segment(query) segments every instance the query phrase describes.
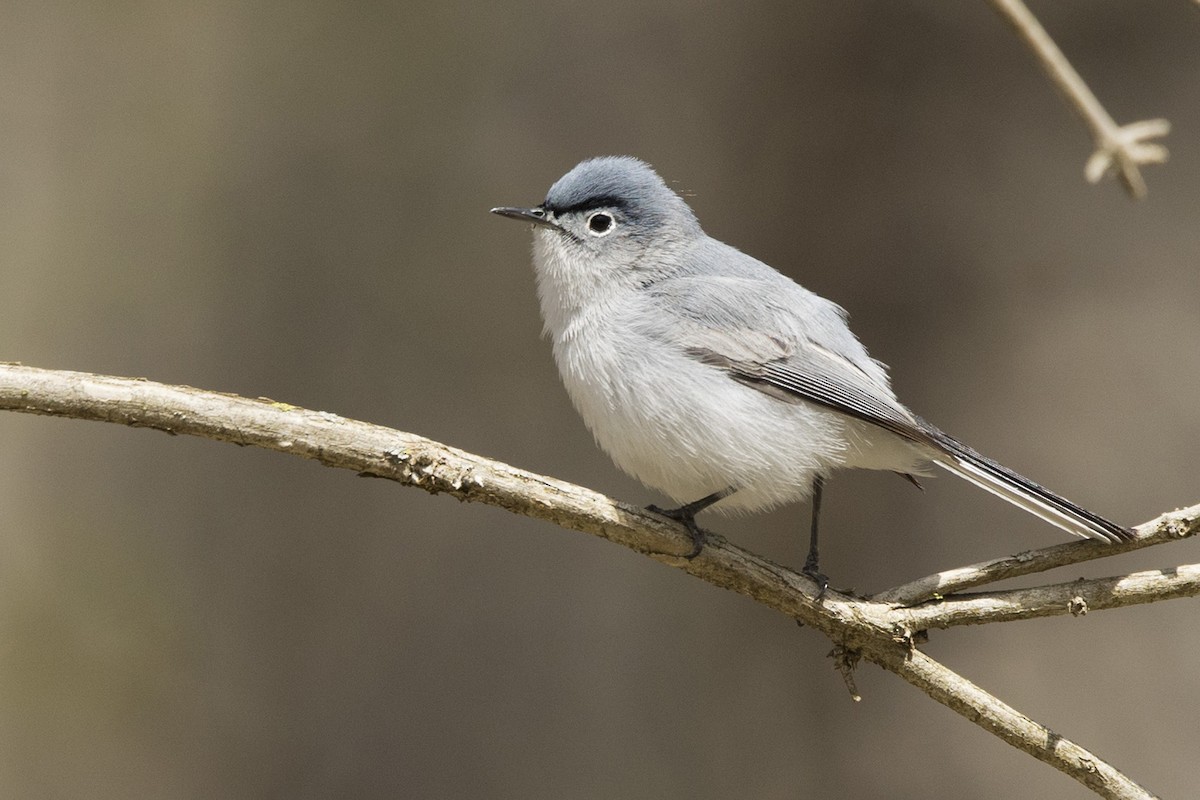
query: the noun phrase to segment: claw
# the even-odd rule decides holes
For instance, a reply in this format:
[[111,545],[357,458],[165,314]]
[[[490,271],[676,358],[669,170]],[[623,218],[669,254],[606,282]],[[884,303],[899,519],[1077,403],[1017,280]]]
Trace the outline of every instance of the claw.
[[819,589],[816,599],[818,602],[823,599],[829,586],[829,578],[817,568],[817,564],[808,560],[800,573],[812,579],[818,585]]
[[691,538],[693,546],[691,551],[683,556],[687,560],[692,560],[702,552],[708,534],[694,522],[694,513],[687,507],[672,509],[663,509],[655,505],[648,505],[645,510],[674,520],[684,526]]

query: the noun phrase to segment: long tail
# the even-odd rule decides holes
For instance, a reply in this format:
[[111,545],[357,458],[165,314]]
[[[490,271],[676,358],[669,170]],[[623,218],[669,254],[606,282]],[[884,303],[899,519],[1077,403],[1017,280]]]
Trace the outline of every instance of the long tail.
[[934,463],[952,473],[1002,498],[1050,523],[1072,534],[1112,543],[1128,540],[1135,536],[1132,531],[1095,514],[1073,503],[981,454],[950,436],[926,424],[925,432],[934,440],[942,454],[934,457]]

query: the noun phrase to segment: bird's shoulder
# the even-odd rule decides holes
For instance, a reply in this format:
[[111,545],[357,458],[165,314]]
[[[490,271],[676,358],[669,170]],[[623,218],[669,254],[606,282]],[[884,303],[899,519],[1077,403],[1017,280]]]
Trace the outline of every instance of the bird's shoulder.
[[841,306],[806,289],[769,265],[713,239],[692,253],[688,270],[658,280],[645,288],[657,313],[643,316],[652,337],[669,340],[692,353],[707,353],[707,357],[748,366],[772,363],[794,369],[814,371],[831,379],[878,386],[887,392],[889,384],[885,366],[872,358],[848,326],[848,314]]
[[779,343],[769,350],[772,357],[787,355],[810,339],[829,347],[848,335],[847,314],[843,308],[805,288],[772,267],[724,243],[707,237],[687,254],[686,267],[646,285],[643,290],[651,304],[661,312],[651,319],[656,327],[692,334],[709,329],[767,336]]

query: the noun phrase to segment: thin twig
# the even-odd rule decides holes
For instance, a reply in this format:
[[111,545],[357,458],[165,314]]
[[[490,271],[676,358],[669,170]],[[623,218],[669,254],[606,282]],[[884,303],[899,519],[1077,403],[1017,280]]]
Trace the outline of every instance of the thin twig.
[[735,546],[713,534],[699,556],[689,561],[674,554],[689,552],[692,538],[681,526],[659,516],[628,507],[590,490],[509,466],[407,433],[262,398],[257,400],[140,380],[0,364],[0,410],[112,422],[275,450],[318,461],[323,464],[492,505],[606,538],[684,570],[717,586],[739,592],[822,632],[847,653],[854,652],[894,673],[1003,740],[1035,756],[1107,798],[1148,798],[1153,796],[1097,756],[1031,720],[915,648],[913,631],[897,623],[897,609],[881,603],[854,599],[830,590],[818,601],[818,588],[811,580]]
[[901,606],[911,606],[986,584],[1140,549],[1200,534],[1200,505],[1167,513],[1136,528],[1137,537],[1131,541],[1109,544],[1086,540],[1077,540],[940,572],[875,594],[871,600]]
[[1162,163],[1168,159],[1168,150],[1162,145],[1148,140],[1168,135],[1171,126],[1166,119],[1155,119],[1119,126],[1107,112],[1022,0],[988,0],[992,5],[1011,25],[1033,50],[1045,72],[1092,132],[1096,149],[1085,166],[1085,177],[1093,184],[1114,170],[1131,196],[1139,200],[1146,195],[1147,187],[1138,169],[1139,165]]
[[974,595],[958,595],[912,608],[898,609],[896,614],[912,630],[992,623],[1070,614],[1080,617],[1088,612],[1200,595],[1200,563],[1096,579],[1082,579],[1064,583]]

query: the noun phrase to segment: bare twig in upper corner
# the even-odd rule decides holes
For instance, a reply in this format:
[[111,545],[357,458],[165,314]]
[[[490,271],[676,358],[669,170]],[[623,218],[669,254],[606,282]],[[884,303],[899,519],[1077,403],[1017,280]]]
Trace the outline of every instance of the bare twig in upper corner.
[[1146,196],[1147,188],[1138,166],[1166,162],[1168,155],[1167,147],[1149,140],[1165,136],[1171,128],[1166,119],[1153,119],[1120,126],[1113,120],[1038,21],[1021,0],[988,0],[1031,47],[1045,71],[1092,131],[1096,149],[1085,166],[1085,176],[1089,182],[1096,183],[1105,175],[1115,173],[1135,200]]

